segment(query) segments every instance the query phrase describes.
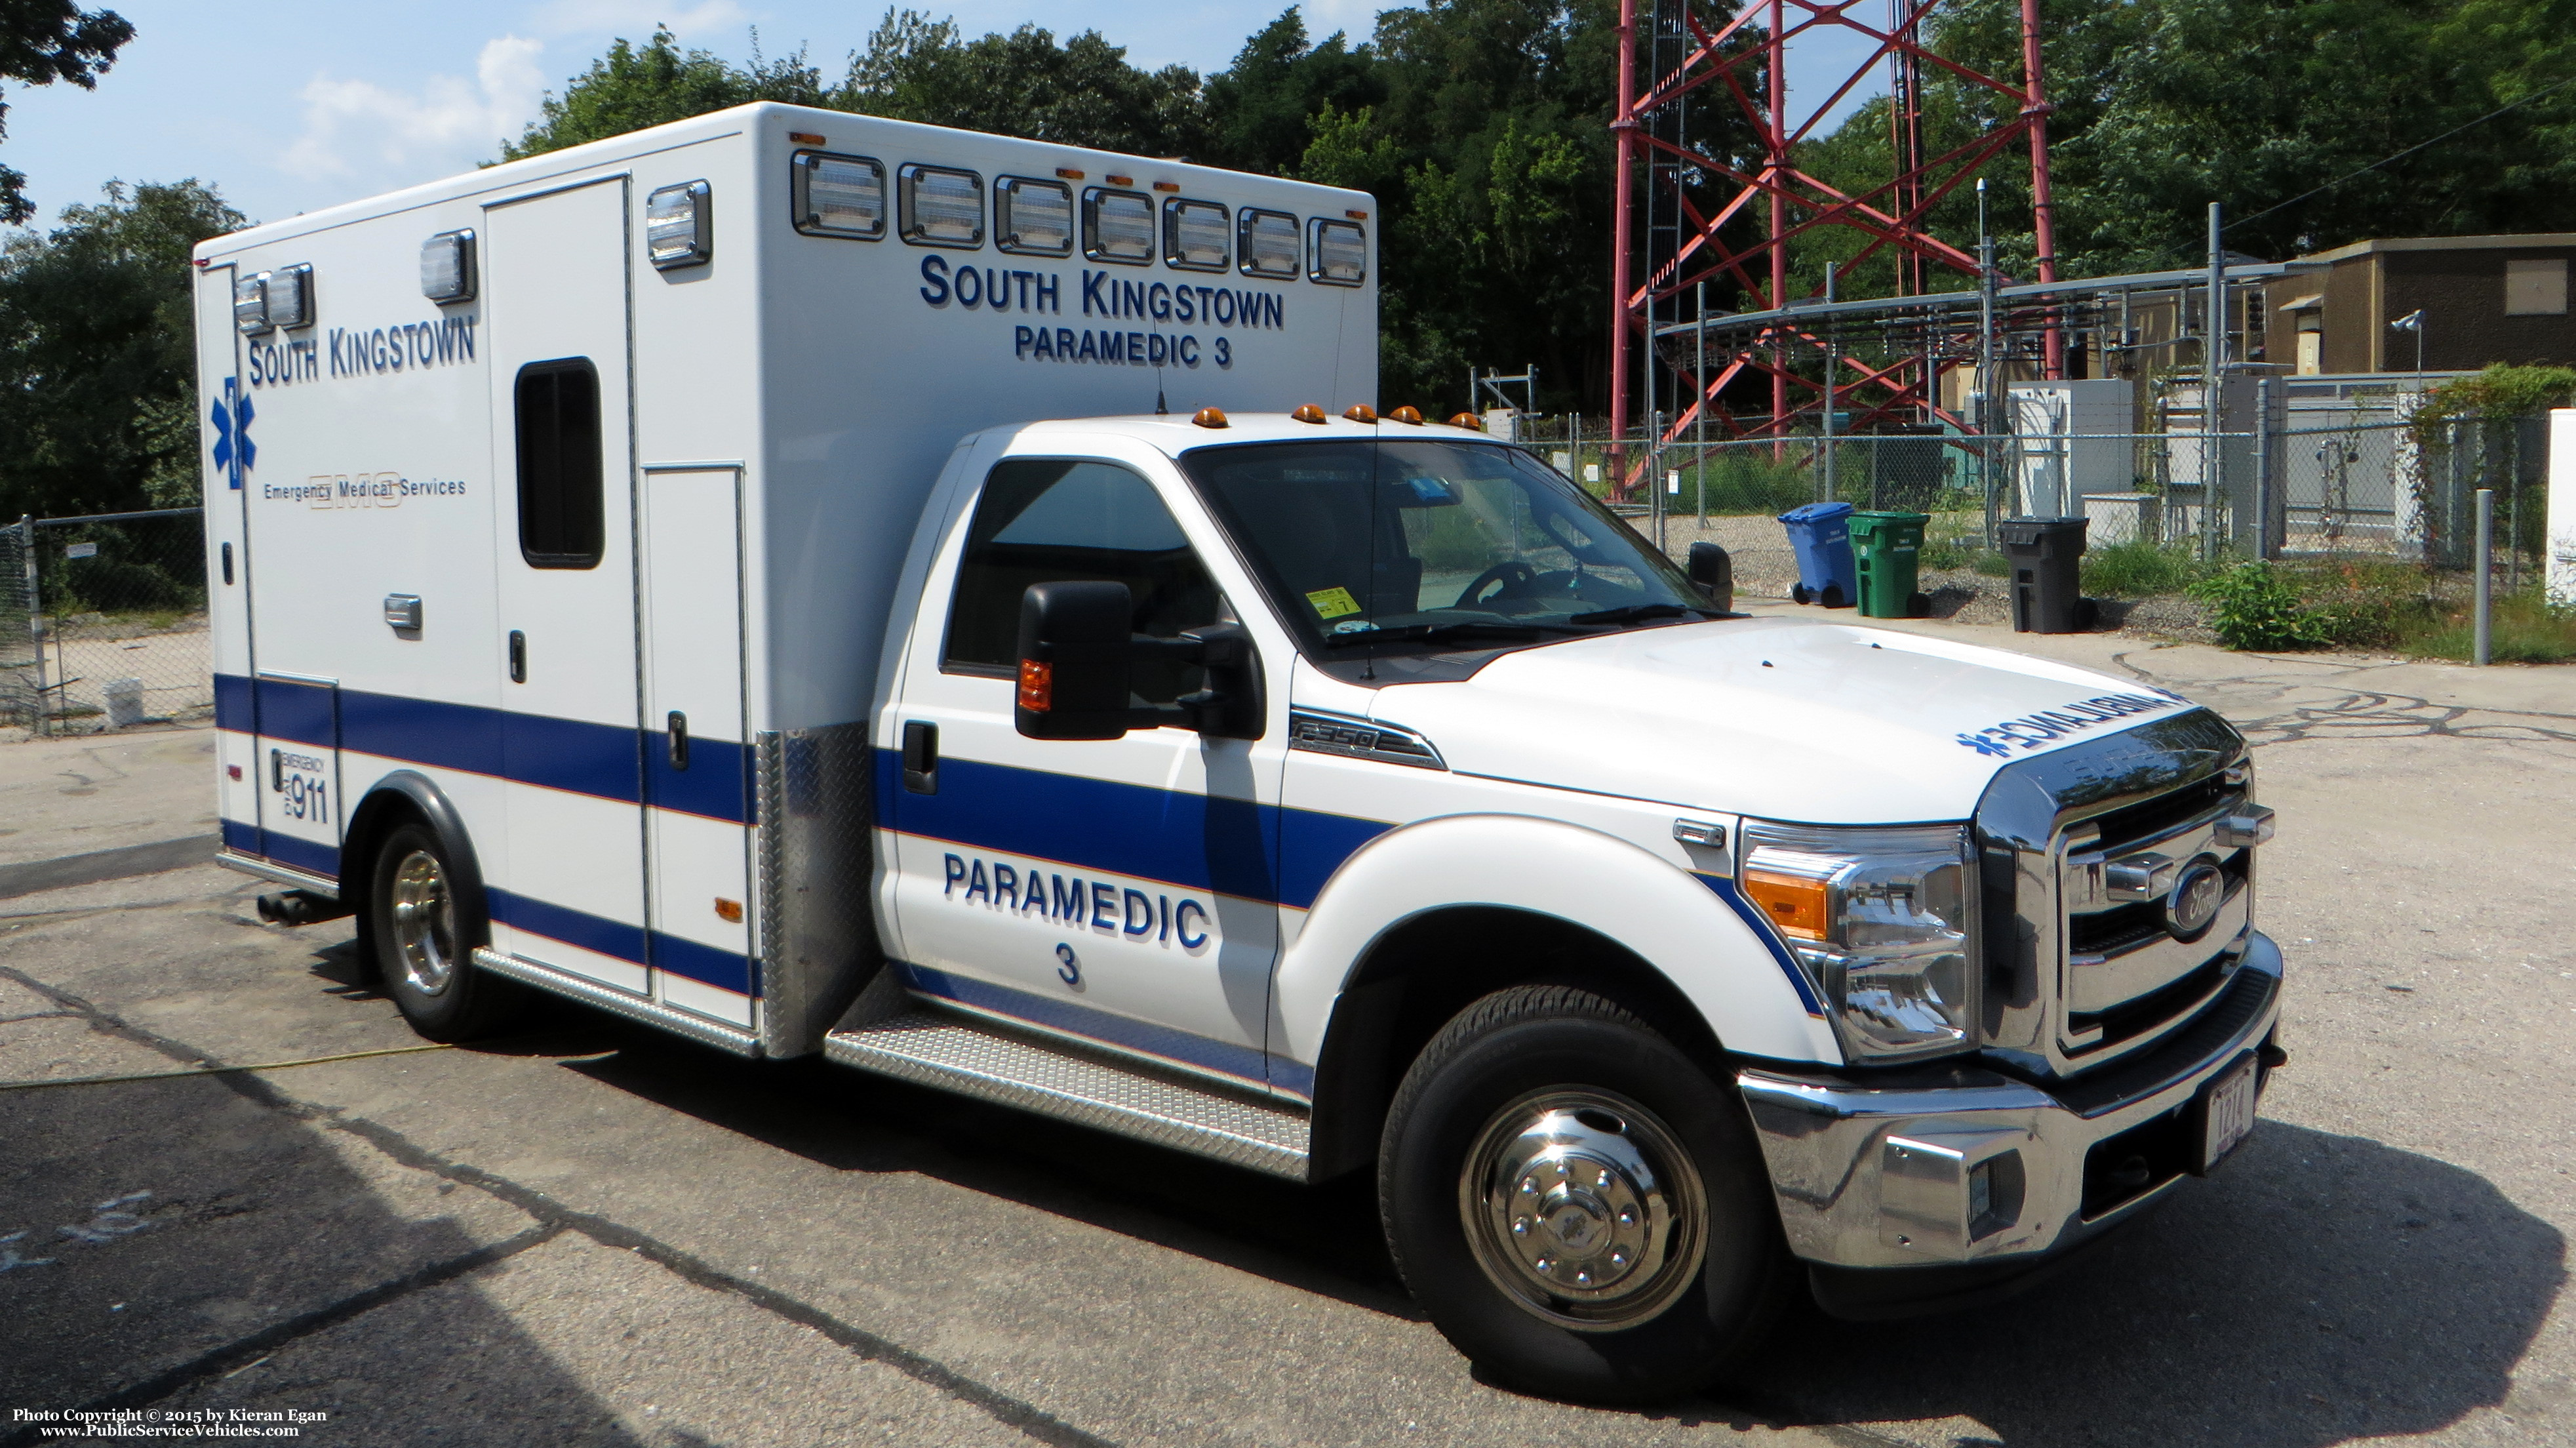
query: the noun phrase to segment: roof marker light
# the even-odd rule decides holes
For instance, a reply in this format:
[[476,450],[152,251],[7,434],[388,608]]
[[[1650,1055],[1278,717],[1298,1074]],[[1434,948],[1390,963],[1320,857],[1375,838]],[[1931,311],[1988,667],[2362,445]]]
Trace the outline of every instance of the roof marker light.
[[1482,419],[1472,412],[1462,412],[1453,416],[1448,422],[1452,426],[1480,432],[1484,430]]
[[1229,427],[1229,421],[1221,409],[1210,405],[1199,410],[1192,416],[1192,422],[1201,427],[1213,429],[1223,429]]
[[1352,209],[1345,212],[1346,218],[1353,220],[1366,220],[1369,216],[1368,211]]
[[1377,421],[1377,414],[1368,404],[1354,404],[1341,415],[1346,419],[1356,423],[1373,424]]
[[1152,189],[1159,192],[1177,192],[1181,189],[1178,183],[1162,181],[1152,182]]
[[1085,172],[1079,169],[1066,167],[1056,167],[1054,173],[1058,178],[1068,180],[1081,180],[1085,178]]
[[1133,186],[1133,177],[1111,174],[1105,177],[1106,182],[1114,186]]
[[826,144],[825,137],[819,134],[797,131],[790,131],[787,138],[794,144],[810,146],[821,146]]
[[1299,406],[1290,415],[1292,420],[1310,424],[1320,425],[1326,422],[1326,415],[1319,406],[1310,403]]
[[1424,422],[1423,416],[1417,408],[1407,405],[1398,407],[1387,415],[1391,420],[1408,425],[1419,426]]

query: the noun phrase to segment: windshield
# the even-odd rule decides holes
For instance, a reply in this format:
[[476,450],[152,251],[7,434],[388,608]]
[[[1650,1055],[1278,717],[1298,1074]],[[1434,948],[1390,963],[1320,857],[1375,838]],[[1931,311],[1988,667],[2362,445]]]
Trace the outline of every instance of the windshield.
[[1437,441],[1320,441],[1195,449],[1180,461],[1232,534],[1284,616],[1294,620],[1310,646],[1339,651],[1356,647],[1483,648],[1717,614],[1675,569],[1591,497],[1514,447]]

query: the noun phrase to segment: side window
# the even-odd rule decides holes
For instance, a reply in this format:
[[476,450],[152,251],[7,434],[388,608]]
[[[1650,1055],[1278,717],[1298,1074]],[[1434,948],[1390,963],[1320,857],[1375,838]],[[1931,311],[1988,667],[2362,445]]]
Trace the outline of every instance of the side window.
[[[1016,668],[1017,631],[1023,593],[1034,583],[1059,581],[1113,581],[1127,584],[1134,602],[1133,632],[1167,638],[1221,621],[1219,592],[1165,504],[1146,479],[1123,467],[1101,462],[1016,459],[1002,462],[989,475],[969,529],[948,626],[944,668],[1008,678]],[[1134,691],[1149,703],[1168,703],[1201,686],[1199,667],[1159,661],[1138,669]]]
[[592,363],[584,357],[528,364],[519,371],[514,390],[519,536],[523,558],[535,568],[588,569],[600,563],[604,546],[602,450],[598,376]]

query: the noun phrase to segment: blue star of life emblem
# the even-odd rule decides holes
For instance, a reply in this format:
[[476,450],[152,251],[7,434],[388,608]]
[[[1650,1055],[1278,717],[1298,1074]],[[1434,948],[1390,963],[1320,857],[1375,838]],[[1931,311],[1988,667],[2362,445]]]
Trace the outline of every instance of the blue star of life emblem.
[[256,448],[248,434],[255,411],[250,397],[241,392],[237,377],[227,377],[222,394],[213,405],[210,418],[217,434],[213,449],[214,467],[226,476],[229,488],[243,488],[245,476],[255,464]]
[[1961,733],[1956,736],[1957,742],[1963,746],[1972,748],[1983,756],[2007,756],[2010,752],[2008,746],[1979,735]]

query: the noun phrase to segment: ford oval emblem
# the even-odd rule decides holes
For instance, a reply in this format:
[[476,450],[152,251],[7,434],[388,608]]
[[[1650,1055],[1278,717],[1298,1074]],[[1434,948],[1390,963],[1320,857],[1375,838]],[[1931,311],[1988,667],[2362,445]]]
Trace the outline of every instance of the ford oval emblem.
[[2225,897],[2225,876],[2217,865],[2203,860],[2189,867],[2175,884],[2167,900],[2167,928],[2176,939],[2188,941],[2208,930],[2218,914]]

